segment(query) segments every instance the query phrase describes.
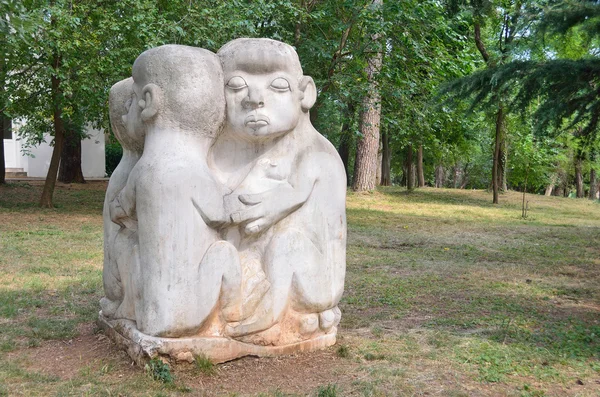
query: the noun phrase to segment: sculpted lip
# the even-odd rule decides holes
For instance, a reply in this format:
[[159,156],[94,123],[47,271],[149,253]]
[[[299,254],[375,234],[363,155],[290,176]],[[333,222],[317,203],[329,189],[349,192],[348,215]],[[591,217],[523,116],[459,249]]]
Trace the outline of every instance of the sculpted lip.
[[253,129],[261,127],[268,125],[270,121],[268,117],[264,115],[258,114],[254,114],[254,113],[247,116],[244,121],[244,125]]

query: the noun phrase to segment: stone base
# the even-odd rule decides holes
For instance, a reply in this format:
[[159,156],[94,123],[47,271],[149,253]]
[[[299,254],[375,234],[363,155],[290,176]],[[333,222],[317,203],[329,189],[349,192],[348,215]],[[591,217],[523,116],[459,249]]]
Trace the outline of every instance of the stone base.
[[204,355],[214,363],[220,363],[250,355],[263,357],[285,355],[301,352],[307,352],[326,348],[335,344],[337,328],[332,329],[330,333],[308,340],[283,346],[263,346],[246,343],[223,337],[200,337],[166,338],[149,336],[137,330],[135,322],[128,320],[109,320],[100,313],[97,324],[104,330],[105,334],[121,348],[125,349],[128,354],[137,364],[141,365],[149,358],[153,358],[160,355],[167,356],[176,360],[193,361],[193,356]]

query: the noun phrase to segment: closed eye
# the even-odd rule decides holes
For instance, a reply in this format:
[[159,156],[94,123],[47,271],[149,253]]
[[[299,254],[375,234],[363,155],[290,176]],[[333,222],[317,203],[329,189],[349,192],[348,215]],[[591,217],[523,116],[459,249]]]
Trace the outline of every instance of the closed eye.
[[234,90],[238,90],[247,87],[247,83],[246,82],[242,77],[238,76],[234,76],[227,82],[226,86]]
[[271,82],[271,88],[272,88],[279,91],[286,91],[290,90],[290,85],[288,81],[285,79],[280,77],[278,78],[277,78]]

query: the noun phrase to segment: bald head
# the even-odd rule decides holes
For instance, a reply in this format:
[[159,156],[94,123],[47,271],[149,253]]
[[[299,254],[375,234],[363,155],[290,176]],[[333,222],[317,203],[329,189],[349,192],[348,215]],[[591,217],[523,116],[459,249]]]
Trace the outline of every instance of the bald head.
[[[225,103],[223,91],[223,75],[221,65],[216,55],[208,50],[192,47],[177,45],[165,45],[145,51],[137,58],[133,66],[134,89],[137,96],[147,108],[142,111],[142,118],[149,120],[156,114],[161,123],[170,125],[204,135],[215,136],[222,124],[224,119]],[[148,94],[153,102],[149,103]]]
[[303,74],[302,68],[297,54],[293,47],[285,43],[269,39],[260,38],[256,39],[242,38],[229,42],[222,47],[217,53],[222,63],[225,75],[237,70],[242,70],[248,73],[257,74],[267,74],[276,71],[284,71],[300,79]]

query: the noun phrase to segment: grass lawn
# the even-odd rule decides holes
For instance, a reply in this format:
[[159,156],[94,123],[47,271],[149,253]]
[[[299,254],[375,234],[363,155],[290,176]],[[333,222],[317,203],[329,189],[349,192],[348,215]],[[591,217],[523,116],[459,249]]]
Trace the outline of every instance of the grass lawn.
[[286,396],[290,395],[337,396],[600,396],[600,204],[591,201],[529,195],[529,218],[521,219],[521,195],[512,191],[501,196],[501,205],[493,206],[487,192],[428,188],[411,192],[398,188],[386,188],[370,194],[348,194],[348,251],[346,289],[340,306],[343,314],[337,345],[325,351],[279,358],[247,358],[216,366],[200,361],[196,364],[174,364],[169,373],[175,378],[171,384],[153,380],[143,368],[132,366],[129,358],[113,346],[94,326],[102,290],[102,207],[105,183],[91,183],[80,186],[59,186],[55,194],[56,210],[38,209],[41,185],[11,184],[0,187],[0,396],[88,395],[92,396],[243,395]]

